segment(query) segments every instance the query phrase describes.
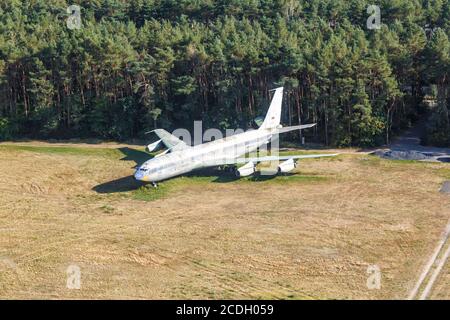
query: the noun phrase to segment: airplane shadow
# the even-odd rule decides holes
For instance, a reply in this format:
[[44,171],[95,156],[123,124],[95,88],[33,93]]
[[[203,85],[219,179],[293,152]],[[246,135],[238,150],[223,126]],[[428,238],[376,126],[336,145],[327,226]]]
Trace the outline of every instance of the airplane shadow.
[[[117,193],[131,191],[140,188],[148,183],[137,181],[131,175],[103,183],[93,187],[92,190],[96,192],[101,194],[112,193]],[[134,169],[153,157],[152,155],[143,151],[138,150],[127,147],[117,149],[125,156],[119,160],[124,161],[130,161],[134,162]]]
[[188,173],[184,174],[185,177],[195,178],[198,177],[214,177],[216,178],[212,181],[215,182],[219,182],[223,183],[236,181],[238,178],[233,175],[233,174],[219,170],[218,168],[201,168],[203,169],[198,169]]
[[[256,172],[255,174],[248,178],[249,181],[256,182],[262,182],[272,180],[274,179],[279,175],[275,174],[268,175],[266,174],[261,174],[261,172]],[[287,175],[293,175],[291,174],[284,174]]]
[[[211,182],[218,183],[229,183],[237,181],[243,178],[236,177],[233,173],[223,171],[216,168],[207,168],[203,169],[200,169],[184,175],[190,177],[216,177]],[[245,178],[249,181],[256,182],[262,182],[271,180],[277,177],[277,175],[268,175],[262,174],[258,171],[251,176]],[[284,174],[287,176],[293,174]]]
[[153,156],[147,152],[134,149],[127,147],[123,147],[118,149],[123,155],[124,153],[124,157],[119,160],[124,161],[131,161],[135,162],[135,164],[134,168],[138,167],[146,161],[152,158],[153,158]]
[[[95,186],[91,189],[97,193],[104,194],[126,192],[135,190],[143,186],[148,185],[148,183],[135,180],[133,176],[128,176],[110,181]],[[228,172],[215,168],[203,168],[184,175],[188,177],[213,177],[212,183],[230,183],[242,179],[235,176],[232,172]],[[152,155],[146,152],[126,147],[123,147],[118,149],[123,153],[124,157],[119,160],[124,161],[130,161],[134,162],[134,169],[153,157]],[[249,181],[256,182],[262,182],[271,180],[276,178],[279,175],[271,175],[261,174],[261,172],[257,172],[249,177],[244,178]],[[287,177],[294,174],[282,174]]]
[[97,193],[104,194],[126,192],[135,190],[145,185],[145,182],[138,181],[133,178],[133,176],[127,176],[121,178],[103,183],[96,186],[91,189]]

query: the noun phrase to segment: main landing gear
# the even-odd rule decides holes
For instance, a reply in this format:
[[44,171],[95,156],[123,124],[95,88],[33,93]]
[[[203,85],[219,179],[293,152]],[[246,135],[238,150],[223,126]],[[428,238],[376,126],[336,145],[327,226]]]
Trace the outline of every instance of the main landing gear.
[[225,166],[220,166],[219,168],[220,170],[225,172],[227,173],[234,174],[236,172],[237,168],[237,166],[233,165],[223,165]]

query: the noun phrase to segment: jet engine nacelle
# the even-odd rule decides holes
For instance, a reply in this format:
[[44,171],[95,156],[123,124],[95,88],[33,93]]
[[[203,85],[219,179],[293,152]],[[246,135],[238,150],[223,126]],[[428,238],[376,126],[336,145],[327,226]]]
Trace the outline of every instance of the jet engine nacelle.
[[295,163],[294,159],[290,159],[282,163],[278,166],[278,173],[287,173],[295,169],[297,166],[296,161]]
[[253,162],[250,162],[235,171],[236,176],[239,177],[244,177],[252,175],[256,170],[255,165]]
[[170,152],[170,149],[169,149],[165,150],[165,151],[158,154],[154,156],[156,158],[164,155]]
[[156,150],[159,146],[162,141],[163,140],[159,140],[151,144],[149,144],[146,148],[147,152],[152,152]]

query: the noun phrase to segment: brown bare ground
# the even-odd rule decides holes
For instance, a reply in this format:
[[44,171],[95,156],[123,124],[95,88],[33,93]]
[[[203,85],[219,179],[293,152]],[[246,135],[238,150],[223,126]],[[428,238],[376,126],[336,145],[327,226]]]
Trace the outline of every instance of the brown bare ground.
[[[204,177],[179,178],[168,182],[165,195],[154,201],[141,201],[132,190],[133,180],[124,178],[132,174],[134,161],[123,161],[121,153],[61,153],[38,149],[49,145],[41,143],[36,150],[0,146],[0,298],[80,298],[147,299],[192,298],[359,299],[404,299],[415,283],[423,265],[435,246],[450,216],[450,198],[438,192],[442,182],[450,178],[450,165],[442,163],[393,162],[365,155],[346,154],[334,159],[308,160],[301,162],[296,175],[283,180],[218,182]],[[450,299],[449,268],[447,263],[431,297],[442,299]],[[80,291],[66,288],[67,266],[77,264],[82,271]],[[378,265],[383,273],[381,290],[369,290],[366,285],[369,265]],[[107,184],[106,192],[98,192],[98,186]]]

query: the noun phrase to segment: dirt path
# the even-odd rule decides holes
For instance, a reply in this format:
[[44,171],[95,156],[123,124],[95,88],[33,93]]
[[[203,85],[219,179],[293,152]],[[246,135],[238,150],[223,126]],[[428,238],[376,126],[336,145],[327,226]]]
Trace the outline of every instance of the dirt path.
[[436,280],[441,273],[442,270],[450,254],[450,246],[449,246],[443,256],[435,270],[432,275],[420,298],[420,300],[425,300],[429,296],[432,289],[436,281]]
[[[420,300],[425,300],[429,295],[432,289],[434,284],[445,264],[448,257],[450,253],[450,245],[447,249],[445,253],[443,253],[449,240],[450,232],[450,219],[446,228],[434,252],[428,261],[419,277],[419,278],[415,286],[411,291],[409,295],[408,299],[411,300],[418,298],[419,290],[424,286],[426,278],[429,277],[425,287],[421,295],[420,296]],[[437,265],[432,274],[433,266],[437,264]],[[438,257],[442,255],[442,258],[438,260]]]
[[[408,297],[409,300],[416,299],[424,300],[429,296],[431,292],[436,280],[439,276],[445,264],[450,253],[450,246],[445,250],[450,240],[450,220],[438,244],[438,245],[428,261],[418,279],[417,283],[411,291]],[[442,159],[450,156],[450,148],[442,148],[420,145],[421,137],[426,128],[426,121],[420,121],[412,128],[406,131],[401,135],[395,138],[390,146],[391,151],[414,151],[424,153],[431,156],[434,161],[443,161]],[[420,295],[420,289],[423,289],[422,293]]]

